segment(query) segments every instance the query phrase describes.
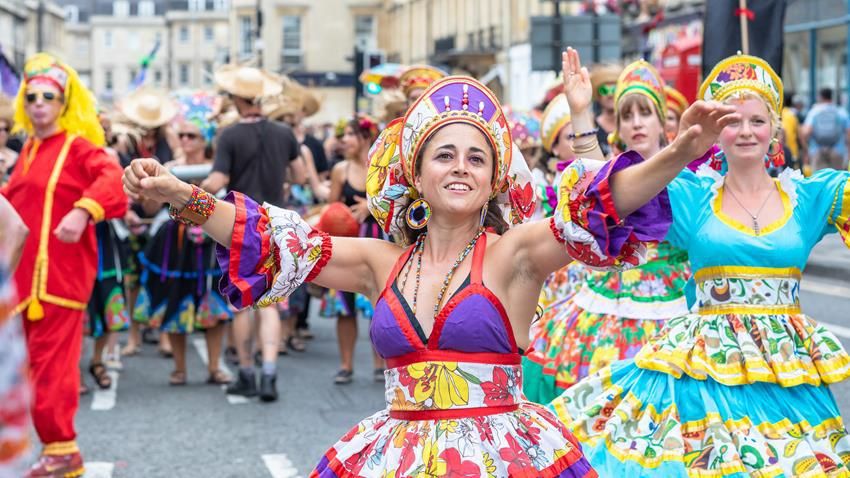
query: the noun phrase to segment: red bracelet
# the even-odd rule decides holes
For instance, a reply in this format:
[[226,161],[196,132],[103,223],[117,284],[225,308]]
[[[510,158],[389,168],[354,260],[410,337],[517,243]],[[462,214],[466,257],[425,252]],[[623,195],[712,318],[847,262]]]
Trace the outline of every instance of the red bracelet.
[[192,185],[192,194],[189,200],[183,208],[179,210],[172,205],[169,206],[169,217],[173,220],[188,225],[203,225],[213,213],[216,205],[216,200],[214,196],[197,186]]

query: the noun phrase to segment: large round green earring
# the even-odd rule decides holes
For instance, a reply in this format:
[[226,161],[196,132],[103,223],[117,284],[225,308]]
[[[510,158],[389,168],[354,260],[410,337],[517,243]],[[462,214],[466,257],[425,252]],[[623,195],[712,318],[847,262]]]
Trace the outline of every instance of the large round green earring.
[[423,198],[418,198],[409,205],[405,217],[405,222],[411,229],[418,230],[424,228],[430,220],[432,212],[431,205]]

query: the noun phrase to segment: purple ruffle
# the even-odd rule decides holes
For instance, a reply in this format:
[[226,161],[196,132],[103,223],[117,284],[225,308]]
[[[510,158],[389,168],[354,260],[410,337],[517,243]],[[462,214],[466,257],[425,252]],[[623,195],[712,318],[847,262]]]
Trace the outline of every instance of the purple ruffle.
[[700,166],[710,160],[714,154],[720,151],[719,147],[717,145],[713,145],[704,155],[688,164],[687,168],[693,172],[697,172]]
[[219,283],[220,292],[236,307],[241,308],[248,307],[261,297],[271,285],[271,276],[263,267],[270,252],[270,239],[268,229],[268,218],[264,209],[246,195],[236,192],[230,192],[224,200],[235,205],[236,213],[230,249],[216,244],[216,256],[223,273]]
[[634,151],[627,151],[608,162],[599,170],[580,200],[585,201],[589,198],[593,198],[593,208],[585,213],[587,224],[582,224],[584,228],[593,234],[599,246],[607,256],[618,257],[627,242],[636,240],[640,242],[655,242],[663,240],[672,222],[672,212],[666,188],[640,208],[621,221],[616,211],[610,188],[610,178],[619,171],[644,161],[641,155]]

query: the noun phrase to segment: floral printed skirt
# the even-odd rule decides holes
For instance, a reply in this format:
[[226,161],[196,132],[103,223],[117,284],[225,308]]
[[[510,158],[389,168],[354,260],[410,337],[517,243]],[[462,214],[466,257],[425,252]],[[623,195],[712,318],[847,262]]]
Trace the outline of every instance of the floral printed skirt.
[[834,335],[803,314],[691,314],[668,321],[665,329],[639,352],[635,359],[614,364],[579,382],[550,405],[583,444],[590,463],[605,476],[724,477],[766,476],[850,477],[850,441],[835,400],[827,385],[850,377],[850,359]]
[[417,362],[389,369],[386,374],[388,408],[357,424],[326,453],[311,477],[438,477],[597,477],[596,473],[584,458],[575,439],[550,411],[542,406],[524,401],[519,385],[519,357],[515,356],[515,363],[502,365],[456,362]]

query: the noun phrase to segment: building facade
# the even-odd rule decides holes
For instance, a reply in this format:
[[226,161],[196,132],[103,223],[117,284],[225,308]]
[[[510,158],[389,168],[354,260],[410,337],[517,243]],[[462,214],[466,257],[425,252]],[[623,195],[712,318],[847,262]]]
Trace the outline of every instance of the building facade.
[[[316,115],[308,119],[309,123],[333,122],[343,117],[351,116],[355,108],[353,55],[355,46],[378,47],[378,24],[383,2],[374,0],[331,0],[315,1],[267,0],[234,0],[230,14],[230,48],[232,60],[261,66],[273,72],[286,74],[307,86],[315,89],[322,100],[322,107]],[[261,14],[262,24],[258,26],[258,7]]]

